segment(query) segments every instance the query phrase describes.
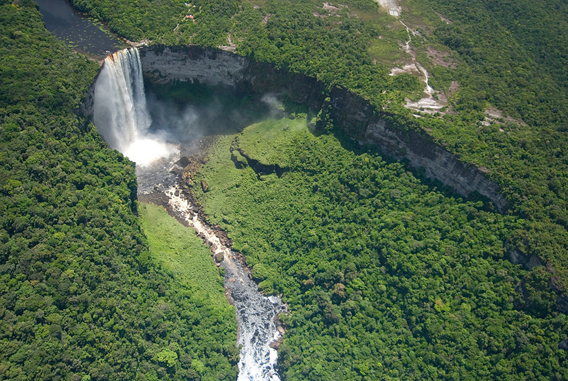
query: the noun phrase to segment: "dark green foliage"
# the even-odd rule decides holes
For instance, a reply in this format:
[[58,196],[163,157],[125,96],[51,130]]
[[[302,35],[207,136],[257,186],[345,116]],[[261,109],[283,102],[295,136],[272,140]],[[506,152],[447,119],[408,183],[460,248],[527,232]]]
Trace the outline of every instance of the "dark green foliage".
[[[210,179],[209,207],[214,220],[225,225],[253,267],[253,273],[266,291],[283,292],[294,312],[286,319],[289,329],[280,354],[287,379],[567,379],[565,353],[557,348],[567,329],[565,316],[555,314],[555,296],[549,288],[553,271],[557,288],[564,288],[568,266],[567,155],[566,5],[564,1],[404,0],[404,21],[421,33],[412,39],[419,60],[432,73],[431,85],[446,92],[455,80],[460,89],[449,101],[456,114],[412,120],[415,127],[424,128],[465,161],[487,168],[509,200],[509,216],[497,216],[483,210],[481,205],[446,199],[417,181],[398,164],[387,164],[374,154],[363,156],[342,152],[328,136],[317,142],[306,139],[290,158],[297,160],[280,179],[244,168],[232,178],[225,172],[219,184],[227,184],[227,197],[212,201],[219,191]],[[149,280],[139,280],[141,291],[151,284],[156,293],[142,293],[133,305],[127,295],[115,303],[137,316],[154,316],[155,311],[138,307],[161,298],[173,299],[161,272],[153,269],[131,216],[133,175],[116,154],[106,151],[91,130],[80,140],[68,110],[77,106],[82,91],[93,76],[76,74],[95,70],[40,32],[39,17],[16,13],[34,3],[2,1],[1,134],[9,149],[1,152],[2,229],[0,233],[3,281],[2,308],[2,377],[15,377],[20,372],[36,379],[55,379],[60,369],[81,374],[81,363],[92,368],[94,377],[104,378],[105,371],[121,379],[122,359],[133,359],[139,372],[169,378],[172,362],[187,379],[208,368],[187,349],[183,354],[155,332],[151,338],[115,333],[109,323],[116,312],[97,301],[108,295],[98,286],[103,273],[109,290],[121,289],[120,274],[146,270]],[[328,11],[317,1],[225,0],[199,1],[189,10],[179,1],[74,0],[75,5],[108,22],[114,30],[132,39],[149,38],[155,42],[227,45],[229,32],[238,53],[318,77],[329,85],[340,84],[364,96],[377,108],[388,107],[402,127],[410,112],[401,105],[417,88],[416,78],[387,76],[392,67],[408,58],[396,47],[407,39],[406,30],[369,0],[345,0]],[[87,347],[96,355],[84,355],[77,366],[70,327],[78,321],[78,308],[91,308],[89,330],[99,335]],[[510,247],[540,258],[547,266],[528,273],[504,260]],[[437,67],[424,56],[427,47],[445,48],[456,67]],[[485,126],[480,124],[489,105],[497,107],[516,120]],[[94,289],[92,298],[74,304],[76,277]],[[135,337],[128,345],[112,347],[106,344],[114,337]],[[323,112],[319,119],[331,132],[334,123]],[[137,318],[124,318],[124,327],[136,327]],[[73,240],[86,243],[87,260]],[[44,353],[60,353],[59,358],[44,362]],[[189,11],[195,14],[196,23],[181,20]],[[435,12],[452,20],[447,25]],[[174,314],[179,303],[169,303]],[[153,333],[164,327],[151,325]]]
[[171,380],[235,378],[237,355],[231,335],[221,331],[219,321],[226,321],[226,317],[208,306],[207,300],[196,296],[193,290],[183,286],[149,260],[147,244],[136,217],[136,182],[133,163],[107,147],[91,124],[82,132],[73,112],[99,69],[96,64],[71,51],[45,31],[34,1],[1,1],[0,6],[0,359],[0,380],[147,380],[166,379]]
[[[548,274],[544,268],[529,273],[507,261],[505,242],[509,232],[523,225],[523,220],[484,211],[482,202],[465,202],[444,196],[434,188],[424,185],[398,163],[387,163],[375,152],[354,153],[343,148],[336,139],[328,135],[313,136],[305,129],[305,120],[266,121],[248,128],[231,144],[234,137],[224,137],[213,151],[200,176],[209,184],[209,192],[199,195],[210,217],[228,231],[235,244],[246,256],[253,275],[267,293],[281,294],[291,309],[290,316],[281,316],[288,327],[279,357],[285,380],[442,379],[564,379],[568,377],[565,351],[558,349],[568,327],[568,318],[555,311],[555,295],[548,290]],[[236,167],[229,157],[236,144],[250,158],[285,164],[287,170],[280,178],[275,174],[256,174],[251,167]],[[285,157],[274,149],[293,139]]]
[[[429,41],[440,43],[453,50],[459,63],[452,73],[452,80],[459,80],[460,90],[451,103],[460,115],[447,115],[441,120],[429,117],[419,120],[420,125],[426,128],[445,146],[464,160],[489,169],[489,176],[498,182],[510,203],[510,212],[527,220],[523,227],[511,233],[510,247],[517,247],[527,255],[535,255],[555,268],[562,284],[566,284],[568,244],[567,213],[568,192],[563,184],[567,184],[568,163],[566,159],[568,102],[565,89],[568,84],[565,69],[568,65],[564,50],[556,47],[567,45],[566,32],[567,8],[560,0],[537,3],[528,1],[510,1],[498,2],[479,0],[474,1],[446,0],[447,1],[408,2],[423,14],[429,14],[434,10],[451,20],[450,25],[438,19]],[[492,104],[514,118],[486,126],[479,124],[485,117],[484,112]],[[434,72],[446,77],[450,68]]]
[[[417,58],[431,73],[431,86],[448,94],[452,81],[459,83],[459,91],[450,96],[451,113],[442,118],[429,116],[416,120],[403,105],[405,97],[417,98],[420,94],[417,77],[387,75],[392,67],[409,62],[410,56],[398,49],[408,38],[406,30],[398,20],[389,16],[371,0],[350,0],[324,7],[323,2],[288,0],[254,0],[238,1],[214,0],[197,3],[196,22],[181,22],[176,32],[174,23],[149,26],[142,33],[153,38],[158,30],[164,35],[155,41],[191,42],[212,46],[228,44],[228,32],[238,53],[316,77],[328,84],[340,84],[365,97],[377,108],[386,107],[403,122],[406,117],[418,128],[426,129],[451,151],[466,161],[489,170],[489,176],[500,184],[509,201],[511,212],[526,219],[528,223],[511,234],[510,247],[516,247],[529,256],[535,254],[545,263],[550,261],[561,280],[559,285],[566,284],[568,243],[567,183],[568,165],[566,161],[568,105],[566,67],[567,7],[561,0],[533,1],[490,1],[484,0],[402,1],[404,23],[421,33],[413,36],[411,47],[416,50]],[[116,8],[99,1],[87,1],[94,16],[104,8],[129,9],[107,15],[117,27],[126,25],[130,14],[139,12],[144,3],[114,2]],[[494,106],[512,118],[503,124],[481,125],[488,106]],[[445,52],[453,64],[447,67],[434,64],[427,56],[429,46]],[[155,12],[169,12],[169,17],[179,17],[172,9],[156,7]]]
[[[133,2],[125,1],[99,0],[71,0],[72,4],[80,10],[108,23],[109,27],[121,35],[133,40],[138,40],[146,38],[156,43],[173,44],[185,44],[189,43],[213,46],[222,45],[227,39],[227,34],[231,25],[230,19],[239,9],[240,1],[230,0],[200,1],[188,1],[192,6],[186,6],[182,0],[160,0],[156,1],[146,0]],[[185,18],[186,14],[194,16],[194,22]]]
[[133,40],[139,40],[143,38],[148,38],[154,41],[173,44],[176,40],[172,31],[185,15],[187,9],[183,1],[169,0],[150,1],[146,0],[133,2],[119,2],[103,0],[72,0],[71,3],[78,9],[91,15],[96,18],[106,22],[111,29],[121,35]]

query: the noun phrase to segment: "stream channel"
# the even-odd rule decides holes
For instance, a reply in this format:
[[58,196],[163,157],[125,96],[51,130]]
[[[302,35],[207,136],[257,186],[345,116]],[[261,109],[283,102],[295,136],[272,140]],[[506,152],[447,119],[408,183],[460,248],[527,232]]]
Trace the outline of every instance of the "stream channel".
[[107,56],[95,85],[94,122],[99,132],[111,147],[121,152],[137,163],[138,192],[140,200],[150,200],[163,206],[184,225],[192,227],[210,248],[213,257],[225,270],[225,286],[227,298],[235,307],[239,329],[237,344],[240,348],[239,381],[278,381],[277,366],[277,352],[273,345],[280,340],[284,332],[277,319],[279,313],[288,312],[278,296],[265,297],[252,279],[241,255],[231,249],[224,233],[208,224],[203,217],[198,206],[194,205],[191,195],[184,189],[182,176],[184,156],[200,145],[198,141],[177,142],[167,130],[151,130],[152,121],[148,109],[138,50],[134,48],[106,55],[123,47],[121,41],[104,32],[90,20],[76,11],[64,0],[37,0],[46,28],[56,36],[87,55],[98,58]]

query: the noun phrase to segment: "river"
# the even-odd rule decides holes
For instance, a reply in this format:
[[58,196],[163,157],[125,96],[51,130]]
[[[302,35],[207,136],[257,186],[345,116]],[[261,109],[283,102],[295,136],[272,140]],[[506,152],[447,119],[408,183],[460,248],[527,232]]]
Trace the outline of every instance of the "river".
[[75,11],[66,0],[37,0],[46,28],[53,34],[79,51],[97,59],[107,58],[95,85],[94,123],[103,137],[111,147],[123,153],[137,163],[138,193],[144,198],[153,193],[155,199],[165,200],[162,204],[184,224],[191,226],[210,248],[213,255],[225,270],[225,285],[228,299],[235,307],[239,328],[237,344],[240,348],[239,381],[278,381],[277,366],[277,352],[273,344],[282,338],[283,330],[278,323],[278,314],[287,310],[277,296],[265,297],[251,278],[249,270],[242,264],[238,253],[233,252],[207,223],[191,203],[191,197],[180,188],[182,177],[171,171],[184,148],[172,140],[167,131],[150,131],[151,119],[147,109],[139,55],[136,49],[123,50],[109,55],[124,47],[124,43],[83,15]]
[[108,53],[117,51],[126,47],[125,43],[116,37],[99,23],[96,23],[86,16],[78,12],[65,0],[36,0],[43,18],[46,29],[59,39],[64,41],[78,51],[86,54],[94,58],[103,59]]

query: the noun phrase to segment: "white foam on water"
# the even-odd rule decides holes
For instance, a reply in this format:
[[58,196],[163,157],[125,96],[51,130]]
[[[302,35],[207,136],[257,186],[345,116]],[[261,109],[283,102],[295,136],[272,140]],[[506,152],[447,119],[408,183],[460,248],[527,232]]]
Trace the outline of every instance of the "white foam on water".
[[180,151],[177,146],[163,141],[155,137],[149,136],[140,138],[131,143],[122,153],[138,165],[142,166],[146,166],[161,158],[166,158],[176,154]]
[[141,166],[145,166],[161,158],[166,158],[179,153],[178,147],[168,142],[166,134],[156,134],[148,131],[152,121],[147,108],[142,69],[138,49],[132,48],[113,53],[106,58],[102,69],[95,85],[94,110],[93,116],[94,122],[99,132],[110,147],[117,150]]

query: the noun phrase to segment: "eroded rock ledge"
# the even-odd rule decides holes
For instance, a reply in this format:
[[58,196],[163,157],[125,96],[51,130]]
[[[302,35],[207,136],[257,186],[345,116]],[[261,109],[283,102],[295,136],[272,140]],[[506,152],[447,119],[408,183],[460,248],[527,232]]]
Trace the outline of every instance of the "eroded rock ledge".
[[272,93],[295,103],[306,105],[315,112],[321,109],[329,95],[330,111],[334,121],[350,136],[361,143],[374,144],[380,147],[384,153],[398,159],[407,159],[412,167],[425,169],[425,176],[440,181],[466,198],[475,191],[491,200],[499,211],[503,211],[507,203],[497,184],[489,180],[483,172],[472,164],[464,163],[448,151],[436,144],[431,136],[426,133],[405,129],[388,120],[388,114],[374,110],[366,100],[342,88],[336,88],[327,92],[325,85],[313,78],[289,72],[265,63],[261,63],[224,51],[193,46],[179,47],[155,46],[141,49],[141,57],[144,74],[149,81],[161,84],[174,81],[196,83],[212,86],[221,86],[234,92],[235,96],[253,95],[260,96],[267,93]]
[[[462,162],[450,152],[435,143],[434,139],[424,131],[410,129],[396,121],[396,117],[375,109],[364,99],[342,88],[327,89],[326,85],[313,78],[278,68],[273,65],[254,61],[223,50],[193,46],[170,46],[156,45],[139,49],[145,80],[156,86],[174,83],[196,84],[222,89],[236,97],[246,96],[260,99],[263,95],[271,94],[281,100],[304,105],[315,114],[325,105],[334,121],[348,136],[362,144],[372,144],[378,146],[385,154],[397,159],[406,159],[413,168],[424,168],[425,176],[439,181],[455,190],[458,194],[467,197],[476,192],[490,199],[501,212],[505,210],[507,202],[498,185],[487,178],[483,171],[471,164]],[[82,117],[92,116],[93,86],[79,112]]]

